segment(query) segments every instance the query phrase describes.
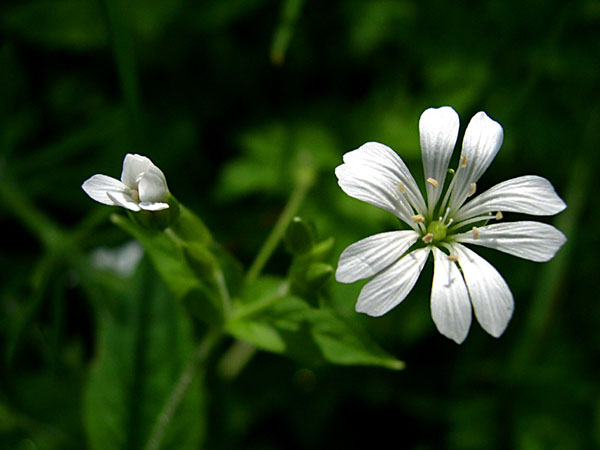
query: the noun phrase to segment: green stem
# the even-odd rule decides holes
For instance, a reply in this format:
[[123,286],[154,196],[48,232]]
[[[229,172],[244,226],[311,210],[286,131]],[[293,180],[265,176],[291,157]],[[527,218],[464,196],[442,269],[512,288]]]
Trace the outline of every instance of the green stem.
[[232,306],[231,299],[223,271],[219,269],[220,270],[215,270],[214,275],[215,282],[221,299],[222,300],[225,316],[228,317],[231,313]]
[[289,285],[288,281],[283,281],[275,293],[260,300],[251,303],[245,306],[237,308],[236,309],[235,313],[231,319],[233,320],[237,320],[250,317],[270,307],[270,306],[278,301],[289,292]]
[[[511,356],[510,365],[510,375],[518,376],[544,340],[544,335],[548,330],[560,299],[560,290],[569,269],[572,256],[572,244],[567,242],[550,264],[546,265],[542,272],[534,294],[525,326],[519,340],[519,344]],[[582,147],[588,149],[587,153],[582,153],[571,167],[571,174],[565,199],[568,207],[555,221],[555,225],[569,237],[575,236],[576,225],[579,221],[584,209],[587,197],[585,193],[590,191],[589,187],[593,178],[593,170],[596,166],[596,154],[593,146],[597,139],[596,129],[595,125],[600,117],[600,111],[596,111],[590,118],[587,135]]]
[[258,277],[282,238],[288,226],[302,203],[312,184],[313,180],[313,176],[306,176],[301,179],[295,187],[283,211],[279,217],[274,227],[248,270],[245,280],[246,284],[250,284]]
[[220,330],[210,330],[197,348],[189,362],[181,373],[156,421],[149,439],[144,450],[157,450],[160,448],[168,427],[194,378],[204,367],[205,363],[213,349],[217,346],[223,336]]
[[222,357],[218,365],[217,370],[220,375],[224,380],[231,381],[236,378],[246,365],[251,360],[258,350],[255,346],[245,341],[236,340]]

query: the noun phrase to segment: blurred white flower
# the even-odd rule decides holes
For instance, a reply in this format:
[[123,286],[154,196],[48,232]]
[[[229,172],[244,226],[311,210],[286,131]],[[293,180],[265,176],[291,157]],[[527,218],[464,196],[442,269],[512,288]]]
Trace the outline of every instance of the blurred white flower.
[[110,248],[100,247],[93,250],[90,256],[91,260],[93,266],[99,269],[107,269],[124,278],[128,278],[132,276],[140,261],[143,255],[144,250],[140,243],[136,241],[130,241],[117,248]]
[[165,177],[162,171],[152,163],[149,158],[135,154],[127,154],[124,159],[121,177],[121,181],[105,175],[98,174],[91,177],[83,183],[82,188],[91,198],[102,204],[120,206],[133,211],[145,210],[150,211],[156,211],[170,208],[166,200],[169,193]]
[[355,310],[374,316],[381,316],[399,304],[413,288],[430,253],[434,256],[434,271],[431,295],[431,310],[433,319],[440,333],[460,344],[466,338],[471,322],[471,307],[482,328],[494,337],[500,337],[510,320],[514,306],[513,297],[507,284],[493,266],[463,244],[472,244],[492,248],[526,259],[539,262],[550,260],[567,239],[561,232],[548,224],[532,221],[486,224],[490,220],[501,220],[503,211],[536,215],[554,215],[566,208],[566,204],[559,198],[549,181],[537,176],[523,176],[503,182],[465,203],[475,192],[477,182],[494,158],[503,141],[503,128],[483,112],[477,113],[471,120],[465,132],[461,154],[456,171],[447,169],[458,136],[459,118],[454,109],[447,107],[427,109],[421,116],[419,126],[427,199],[427,203],[403,160],[390,147],[372,141],[344,155],[344,163],[335,169],[339,185],[348,195],[391,212],[411,229],[377,234],[350,245],[340,256],[335,278],[340,282],[349,283],[373,276],[360,293]]

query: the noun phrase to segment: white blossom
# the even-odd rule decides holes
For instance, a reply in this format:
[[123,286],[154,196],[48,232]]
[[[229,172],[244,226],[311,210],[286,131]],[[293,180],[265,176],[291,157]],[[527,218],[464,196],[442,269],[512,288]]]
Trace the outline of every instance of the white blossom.
[[135,154],[127,154],[123,162],[123,167],[120,181],[106,175],[96,174],[82,184],[82,189],[93,199],[105,205],[120,206],[133,211],[145,210],[150,211],[157,211],[170,208],[166,201],[169,192],[164,174],[159,168],[155,166],[149,158]]
[[523,176],[503,182],[472,199],[477,189],[477,183],[500,149],[503,139],[503,128],[483,112],[477,113],[467,126],[457,169],[448,170],[459,129],[459,116],[450,106],[427,109],[420,118],[419,127],[427,202],[404,162],[392,149],[380,143],[369,142],[343,156],[344,163],[335,169],[340,187],[349,195],[392,213],[408,226],[408,230],[386,232],[365,238],[347,247],[340,256],[335,278],[340,282],[349,283],[362,279],[373,277],[362,289],[356,304],[356,311],[380,317],[404,300],[415,284],[430,254],[435,262],[431,296],[431,311],[433,320],[439,332],[458,343],[464,342],[470,327],[472,311],[483,329],[496,338],[504,332],[514,309],[513,297],[507,284],[494,267],[464,244],[484,246],[537,262],[549,261],[566,241],[565,235],[552,226],[541,222],[525,221],[496,223],[503,218],[502,211],[535,215],[554,215],[566,208],[548,180],[537,176]]

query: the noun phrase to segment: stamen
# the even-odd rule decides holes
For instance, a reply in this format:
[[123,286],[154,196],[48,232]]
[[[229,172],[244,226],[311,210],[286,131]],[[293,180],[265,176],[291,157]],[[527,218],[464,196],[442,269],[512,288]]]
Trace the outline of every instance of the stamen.
[[398,188],[401,192],[401,193],[405,194],[406,192],[406,190],[404,184],[401,182],[399,182],[397,186]]
[[460,166],[463,168],[465,168],[467,163],[467,159],[466,156],[461,156],[461,162]]
[[453,225],[449,231],[451,232],[461,228],[472,223],[487,221],[493,218],[494,218],[494,216],[490,214],[486,214],[486,215],[479,216],[460,221]]
[[476,190],[476,183],[471,183],[468,193],[467,192],[467,197],[471,197],[474,194]]
[[478,239],[479,237],[479,232],[477,228],[478,227],[473,226],[472,229],[474,239]]
[[456,255],[448,255],[448,259],[449,261],[456,262],[458,260],[458,256]]
[[[441,216],[439,220],[442,224],[446,222],[446,220],[448,217],[450,210],[450,208],[447,208],[443,217],[443,219]],[[452,218],[451,220],[448,224],[449,226],[451,222],[452,224]]]
[[499,211],[498,210],[495,216],[496,221],[497,220],[501,220],[503,218],[503,214]]
[[420,223],[424,222],[425,219],[422,214],[419,214],[411,216],[412,221],[416,223]]
[[438,188],[437,187],[439,186],[439,182],[433,178],[429,177],[426,181],[434,187]]
[[432,242],[434,237],[433,233],[427,233],[424,237],[423,235],[422,241],[427,244],[431,243]]

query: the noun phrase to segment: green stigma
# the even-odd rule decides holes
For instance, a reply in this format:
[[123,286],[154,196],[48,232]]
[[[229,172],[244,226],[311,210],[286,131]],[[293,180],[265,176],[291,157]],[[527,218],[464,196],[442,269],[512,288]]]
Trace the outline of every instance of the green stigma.
[[441,241],[445,239],[447,235],[447,227],[440,221],[434,221],[429,224],[427,228],[427,232],[433,235],[432,241],[435,242]]

